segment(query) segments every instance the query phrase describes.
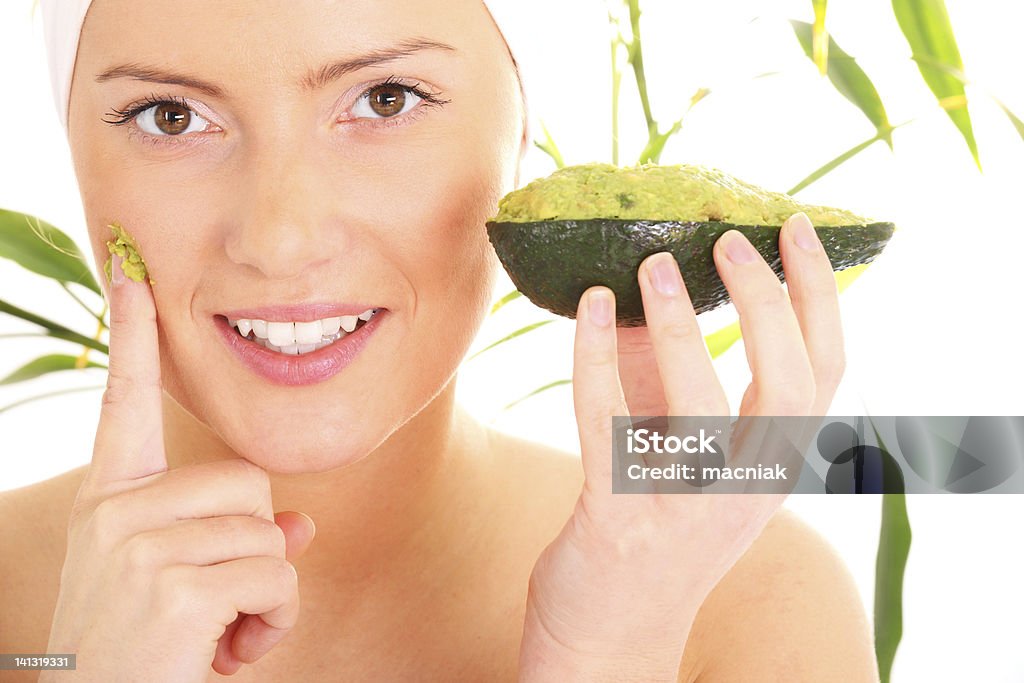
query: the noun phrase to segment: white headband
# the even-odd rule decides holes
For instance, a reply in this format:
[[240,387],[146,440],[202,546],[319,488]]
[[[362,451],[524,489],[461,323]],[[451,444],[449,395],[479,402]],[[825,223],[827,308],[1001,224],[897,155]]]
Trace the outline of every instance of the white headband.
[[[92,0],[40,0],[43,19],[43,33],[46,46],[52,93],[61,123],[67,132],[70,92],[80,35],[84,20]],[[523,47],[527,44],[529,28],[528,23],[523,20],[523,6],[527,0],[482,0],[486,6],[503,36],[518,67],[521,85],[530,82],[523,71],[532,71],[534,67],[523,59],[524,53]],[[531,126],[529,113],[527,119],[527,140],[531,140]]]

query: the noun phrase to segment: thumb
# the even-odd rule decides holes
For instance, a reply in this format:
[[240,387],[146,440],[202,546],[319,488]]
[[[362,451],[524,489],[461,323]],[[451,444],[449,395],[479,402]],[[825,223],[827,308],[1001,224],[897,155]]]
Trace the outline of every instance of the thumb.
[[315,535],[316,528],[312,519],[303,513],[291,511],[274,513],[274,522],[283,530],[286,540],[286,559],[292,561],[304,554],[310,545]]

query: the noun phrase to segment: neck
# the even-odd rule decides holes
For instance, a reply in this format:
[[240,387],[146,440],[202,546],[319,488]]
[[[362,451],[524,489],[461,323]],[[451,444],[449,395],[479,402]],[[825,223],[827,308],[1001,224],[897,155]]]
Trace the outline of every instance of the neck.
[[[454,403],[455,377],[435,399],[361,461],[323,473],[270,473],[274,511],[292,510],[308,514],[316,523],[317,533],[308,551],[295,562],[304,585],[313,590],[322,587],[325,594],[341,595],[346,583],[357,587],[367,581],[388,583],[411,576],[440,578],[455,570],[460,550],[479,538],[489,516],[481,511],[493,492],[492,457],[488,430]],[[213,460],[243,457],[164,393],[165,446],[169,469]]]

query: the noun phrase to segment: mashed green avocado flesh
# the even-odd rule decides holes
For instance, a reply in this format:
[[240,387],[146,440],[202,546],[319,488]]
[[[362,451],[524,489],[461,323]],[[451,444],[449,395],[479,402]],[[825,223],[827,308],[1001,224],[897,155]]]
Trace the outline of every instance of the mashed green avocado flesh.
[[492,220],[496,222],[529,222],[551,220],[608,218],[617,219],[693,221],[719,221],[740,225],[758,225],[779,226],[794,213],[804,211],[815,226],[837,226],[868,223],[872,220],[842,209],[804,204],[783,193],[769,191],[731,176],[719,170],[695,164],[669,165],[646,164],[629,167],[618,167],[604,163],[590,163],[563,168],[505,196],[499,203],[499,212]]
[[[106,241],[107,249],[111,255],[116,253],[122,258],[121,267],[125,276],[137,282],[141,282],[148,277],[148,273],[145,262],[140,253],[135,239],[117,223],[112,223],[108,225],[114,233],[115,239]],[[111,281],[112,258],[108,257],[104,265],[107,282]],[[150,284],[154,283],[153,279],[149,279]]]

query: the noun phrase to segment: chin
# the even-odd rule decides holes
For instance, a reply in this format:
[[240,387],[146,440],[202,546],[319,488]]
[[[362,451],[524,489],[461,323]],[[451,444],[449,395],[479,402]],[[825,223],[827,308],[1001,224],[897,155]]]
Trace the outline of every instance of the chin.
[[363,459],[376,448],[380,440],[360,429],[325,428],[325,422],[333,420],[334,425],[350,425],[351,421],[341,416],[324,415],[314,420],[316,413],[306,412],[302,419],[283,420],[279,417],[259,425],[244,425],[220,436],[239,455],[270,472],[285,474],[320,473],[351,465]]

